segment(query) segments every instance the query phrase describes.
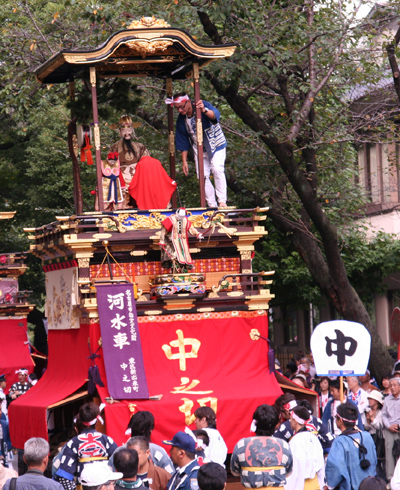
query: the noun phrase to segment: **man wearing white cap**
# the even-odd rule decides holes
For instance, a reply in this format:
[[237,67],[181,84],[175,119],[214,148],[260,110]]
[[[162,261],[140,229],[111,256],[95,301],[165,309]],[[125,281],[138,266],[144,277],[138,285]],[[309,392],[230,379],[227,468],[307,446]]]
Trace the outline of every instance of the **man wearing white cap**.
[[9,391],[9,395],[12,401],[13,400],[24,394],[29,390],[31,386],[27,380],[29,373],[27,369],[21,368],[15,371],[18,376],[19,381],[12,385]]
[[93,463],[86,465],[82,471],[80,479],[81,484],[84,490],[105,490],[110,488],[113,489],[115,482],[123,477],[123,473],[119,472],[113,472],[110,466],[105,462],[93,462]]
[[[201,119],[203,131],[203,138],[204,152],[203,156],[205,187],[205,197],[209,207],[216,207],[218,202],[220,207],[226,207],[227,193],[227,187],[224,167],[225,163],[227,142],[223,132],[219,123],[220,113],[216,108],[206,101],[198,100],[195,105],[186,93],[182,92],[174,95],[173,99],[166,99],[166,104],[171,104],[176,108],[179,113],[176,125],[176,149],[182,153],[182,168],[185,175],[189,173],[187,158],[189,149],[192,148],[194,155],[198,177],[197,138],[196,113],[196,106],[201,112]],[[210,180],[211,173],[213,174],[215,189]]]

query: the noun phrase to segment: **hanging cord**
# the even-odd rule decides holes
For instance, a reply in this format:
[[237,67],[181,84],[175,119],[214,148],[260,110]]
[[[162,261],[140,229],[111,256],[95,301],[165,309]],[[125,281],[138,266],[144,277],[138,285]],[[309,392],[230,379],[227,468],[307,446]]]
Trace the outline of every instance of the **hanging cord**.
[[98,366],[95,364],[95,360],[101,357],[98,352],[102,346],[101,344],[94,353],[92,352],[90,342],[90,338],[88,338],[88,345],[90,356],[86,357],[91,360],[91,365],[88,371],[88,390],[89,394],[94,394],[96,390],[96,385],[104,388],[104,383],[102,382]]
[[180,195],[178,185],[176,188],[176,192],[178,197],[179,206],[181,209],[182,205],[181,199]]
[[[132,284],[133,284],[133,282],[125,272],[115,258],[111,253],[108,248],[108,242],[103,242],[104,248],[105,246],[106,253],[101,264],[100,263],[100,267],[96,276],[92,281],[94,283],[99,276],[105,261],[109,258],[113,260],[120,270],[125,278]],[[109,265],[109,269],[111,279],[112,279],[111,274],[111,265]]]

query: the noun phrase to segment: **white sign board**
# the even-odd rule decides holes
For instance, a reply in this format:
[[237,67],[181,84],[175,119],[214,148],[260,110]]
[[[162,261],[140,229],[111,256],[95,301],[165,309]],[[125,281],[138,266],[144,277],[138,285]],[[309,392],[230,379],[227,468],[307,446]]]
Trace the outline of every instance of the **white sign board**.
[[311,338],[311,350],[313,354],[316,371],[319,376],[332,376],[349,375],[360,376],[364,375],[367,369],[370,355],[371,343],[371,336],[367,329],[361,324],[343,320],[337,320],[322,323],[317,326],[313,332]]
[[76,310],[78,285],[77,283],[78,271],[77,266],[65,269],[55,270],[46,273],[46,309],[47,325],[49,330],[55,330],[76,328],[80,328],[80,319],[78,310]]

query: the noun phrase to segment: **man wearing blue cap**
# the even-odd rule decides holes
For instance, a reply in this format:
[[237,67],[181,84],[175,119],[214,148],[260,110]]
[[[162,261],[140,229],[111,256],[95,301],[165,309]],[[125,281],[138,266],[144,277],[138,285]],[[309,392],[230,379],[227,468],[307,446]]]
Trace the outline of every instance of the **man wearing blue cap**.
[[173,462],[178,468],[174,475],[169,481],[167,486],[167,490],[198,490],[197,474],[200,467],[195,457],[195,441],[190,435],[181,431],[176,433],[171,441],[163,441],[163,443],[171,446],[170,455]]

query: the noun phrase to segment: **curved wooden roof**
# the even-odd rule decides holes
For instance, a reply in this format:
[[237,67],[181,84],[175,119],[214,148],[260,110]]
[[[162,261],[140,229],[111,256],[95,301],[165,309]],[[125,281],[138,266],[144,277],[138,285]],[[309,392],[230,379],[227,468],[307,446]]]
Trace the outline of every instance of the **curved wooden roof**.
[[150,76],[160,78],[186,79],[192,71],[192,62],[198,62],[200,68],[213,60],[231,56],[236,48],[236,44],[230,44],[206,46],[198,43],[186,32],[180,29],[165,27],[146,27],[140,24],[140,27],[116,32],[101,45],[95,49],[83,50],[60,50],[34,72],[41,83],[61,83],[71,81],[84,75],[92,65],[100,77],[121,77]]

